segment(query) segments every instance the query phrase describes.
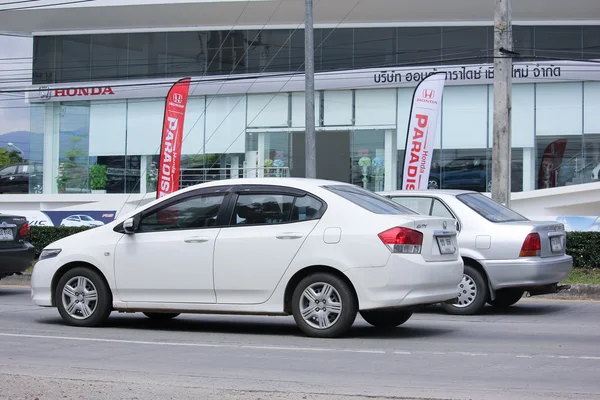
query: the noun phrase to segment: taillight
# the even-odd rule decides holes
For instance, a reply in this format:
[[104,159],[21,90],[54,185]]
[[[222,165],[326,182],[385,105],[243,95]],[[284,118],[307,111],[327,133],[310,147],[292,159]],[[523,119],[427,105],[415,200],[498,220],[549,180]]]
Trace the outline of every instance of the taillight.
[[422,233],[408,228],[400,227],[395,227],[379,234],[378,236],[381,240],[393,253],[397,253],[420,254],[422,245],[423,237]]
[[526,238],[524,242],[520,253],[520,257],[532,257],[540,255],[541,246],[541,242],[540,237],[538,233],[530,233]]
[[27,222],[25,222],[21,227],[19,231],[19,234],[21,238],[28,238],[30,234],[30,228]]

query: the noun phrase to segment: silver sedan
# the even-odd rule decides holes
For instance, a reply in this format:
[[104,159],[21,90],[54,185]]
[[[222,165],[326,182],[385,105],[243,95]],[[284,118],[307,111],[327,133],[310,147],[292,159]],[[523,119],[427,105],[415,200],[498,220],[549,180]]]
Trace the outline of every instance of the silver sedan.
[[495,307],[508,307],[518,302],[526,291],[533,295],[553,293],[567,287],[557,284],[567,278],[573,267],[573,258],[565,253],[566,236],[563,224],[556,222],[544,222],[532,221],[480,193],[470,191],[448,190],[426,190],[422,191],[396,191],[378,193],[421,214],[455,218],[457,224],[460,252],[465,264],[463,278],[458,287],[459,291],[458,299],[455,303],[442,305],[447,312],[464,315],[480,313],[487,303]]

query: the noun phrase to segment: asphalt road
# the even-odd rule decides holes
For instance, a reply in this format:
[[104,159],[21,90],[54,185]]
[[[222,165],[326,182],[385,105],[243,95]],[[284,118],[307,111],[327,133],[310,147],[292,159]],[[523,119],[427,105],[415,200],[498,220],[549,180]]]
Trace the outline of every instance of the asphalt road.
[[28,289],[0,287],[0,399],[87,399],[208,399],[308,399],[329,400],[379,398],[486,399],[600,399],[600,302],[523,300],[507,312],[493,312],[490,308],[484,315],[469,317],[450,316],[435,308],[416,314],[405,325],[390,332],[377,331],[358,318],[349,338],[324,340],[303,337],[291,318],[184,315],[166,323],[152,323],[141,314],[113,314],[107,327],[89,329],[64,326],[56,310],[31,306]]

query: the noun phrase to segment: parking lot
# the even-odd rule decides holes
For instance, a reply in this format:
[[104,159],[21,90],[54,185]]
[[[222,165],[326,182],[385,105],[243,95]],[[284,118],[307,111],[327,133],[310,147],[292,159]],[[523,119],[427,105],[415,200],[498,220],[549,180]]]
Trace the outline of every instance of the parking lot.
[[348,337],[340,339],[312,339],[304,336],[290,317],[258,317],[183,315],[169,322],[152,322],[140,314],[113,314],[106,327],[95,329],[67,327],[54,310],[32,306],[28,288],[0,287],[0,399],[47,399],[70,398],[94,399],[295,399],[390,398],[480,399],[600,399],[600,302],[556,301],[525,299],[507,311],[500,312],[487,308],[483,315],[463,317],[448,315],[434,307],[415,314],[405,325],[384,334],[358,318]]

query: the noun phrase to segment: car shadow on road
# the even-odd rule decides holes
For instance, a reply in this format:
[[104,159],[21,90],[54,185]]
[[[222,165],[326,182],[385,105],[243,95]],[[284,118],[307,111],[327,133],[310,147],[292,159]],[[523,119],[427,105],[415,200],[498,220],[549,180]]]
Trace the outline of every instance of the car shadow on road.
[[[484,309],[479,315],[482,316],[537,316],[555,314],[563,312],[568,309],[568,305],[557,303],[539,303],[525,301],[527,302],[520,302],[507,308],[495,308],[488,305]],[[432,306],[423,308],[418,311],[419,314],[433,314],[450,315],[440,306]]]
[[7,286],[3,286],[5,287],[0,287],[0,297],[5,296],[18,295],[22,295],[25,290],[22,288],[15,288]]
[[[118,315],[114,313],[100,329],[113,328],[129,330],[163,331],[172,332],[232,334],[275,336],[306,337],[296,325],[292,317],[259,317],[260,319],[253,321],[251,317],[234,320],[220,316],[189,314],[182,315],[172,320],[164,321],[153,321],[140,314]],[[405,325],[393,329],[385,330],[375,328],[368,325],[358,317],[357,320],[345,338],[378,339],[426,338],[453,333],[453,329],[439,327],[419,326],[417,320],[411,323],[410,319]],[[65,325],[61,318],[39,318],[38,323],[54,325]]]

